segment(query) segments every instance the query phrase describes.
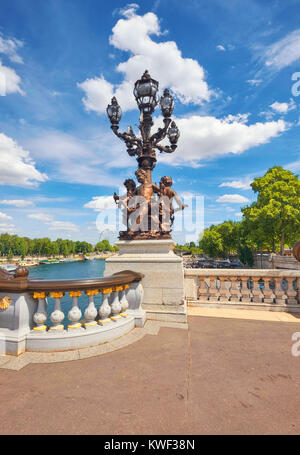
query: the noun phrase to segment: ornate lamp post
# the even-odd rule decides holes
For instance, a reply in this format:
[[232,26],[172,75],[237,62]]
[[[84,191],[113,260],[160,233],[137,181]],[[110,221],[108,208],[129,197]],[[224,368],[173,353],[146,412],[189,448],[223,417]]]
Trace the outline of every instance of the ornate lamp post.
[[[158,100],[157,95],[159,84],[156,80],[152,79],[147,69],[141,78],[135,84],[133,93],[140,111],[140,120],[139,129],[141,133],[141,137],[137,137],[134,133],[131,126],[128,127],[128,131],[123,133],[118,132],[122,111],[115,97],[112,98],[111,103],[107,108],[107,113],[111,123],[111,127],[113,131],[118,137],[124,141],[127,147],[127,151],[130,156],[137,156],[138,166],[146,171],[151,182],[151,172],[157,163],[155,149],[161,152],[171,153],[175,151],[177,142],[179,137],[179,131],[174,121],[171,124],[171,117],[174,107],[174,101],[168,89],[165,89],[162,97]],[[159,129],[155,134],[151,135],[151,128],[153,125],[152,115],[159,101],[163,117],[164,127]],[[171,146],[160,146],[159,144],[168,135]]]
[[[156,164],[156,149],[160,152],[173,153],[177,146],[177,142],[180,134],[175,122],[170,119],[174,108],[174,101],[168,89],[164,90],[163,95],[159,100],[157,94],[159,85],[158,81],[152,79],[147,69],[141,78],[135,84],[133,92],[140,112],[140,122],[138,127],[140,131],[140,137],[135,136],[132,126],[128,126],[127,132],[120,133],[119,128],[122,112],[116,98],[112,98],[111,103],[107,107],[107,113],[111,123],[111,127],[114,133],[125,142],[128,154],[136,157],[138,164],[136,175],[140,186],[136,187],[135,182],[131,179],[127,179],[124,183],[128,194],[122,198],[114,194],[115,201],[127,211],[127,231],[120,231],[120,239],[137,239],[170,238],[170,230],[165,227],[171,226],[174,220],[172,203],[172,199],[175,198],[181,210],[185,207],[180,201],[172,187],[172,177],[162,177],[159,187],[152,183],[151,172]],[[152,115],[159,102],[163,117],[164,126],[151,135],[151,128],[153,124]],[[138,223],[139,227],[135,228],[129,221],[130,215],[139,208]],[[171,145],[162,146],[158,144],[167,136]],[[156,204],[156,215],[153,215],[153,204]],[[135,204],[136,195],[140,198],[139,202]],[[155,200],[155,193],[159,199]],[[157,211],[159,205],[159,215]]]

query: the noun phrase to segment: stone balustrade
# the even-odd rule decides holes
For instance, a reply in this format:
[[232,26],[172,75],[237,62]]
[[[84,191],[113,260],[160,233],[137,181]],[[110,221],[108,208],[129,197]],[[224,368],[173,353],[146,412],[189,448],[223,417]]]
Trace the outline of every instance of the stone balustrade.
[[185,298],[189,305],[202,305],[225,306],[242,308],[247,307],[253,307],[278,311],[287,311],[300,312],[300,271],[296,270],[236,269],[184,269],[184,278]]
[[[0,280],[0,354],[19,354],[25,351],[50,351],[74,349],[106,342],[125,334],[135,326],[141,326],[145,323],[146,313],[141,307],[143,296],[143,289],[141,284],[142,274],[136,272],[124,271],[105,278],[80,280],[29,280],[27,276],[21,276],[10,279]],[[84,297],[79,305],[80,296]]]

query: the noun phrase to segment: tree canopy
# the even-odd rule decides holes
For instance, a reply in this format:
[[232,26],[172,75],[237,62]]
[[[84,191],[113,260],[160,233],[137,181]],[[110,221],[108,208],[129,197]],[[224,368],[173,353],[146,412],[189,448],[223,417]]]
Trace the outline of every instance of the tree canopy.
[[[213,258],[224,258],[237,253],[244,264],[253,265],[253,251],[264,250],[283,253],[285,246],[292,247],[300,237],[300,181],[297,175],[279,166],[275,166],[267,171],[264,176],[255,178],[251,185],[252,189],[257,195],[257,200],[248,206],[242,207],[243,218],[239,223],[229,220],[217,225],[212,225],[205,230],[199,242],[198,250]],[[186,244],[183,248],[191,252],[192,248]]]

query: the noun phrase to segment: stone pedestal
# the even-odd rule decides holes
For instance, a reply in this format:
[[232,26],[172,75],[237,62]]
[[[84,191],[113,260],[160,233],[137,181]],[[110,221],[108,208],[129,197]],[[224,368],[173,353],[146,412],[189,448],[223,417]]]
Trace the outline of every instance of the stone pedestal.
[[172,239],[168,240],[143,240],[119,241],[115,244],[120,248],[119,254],[106,259],[106,264],[104,276],[108,276],[124,270],[130,270],[142,273],[145,275],[142,281],[144,292],[142,307],[147,313],[147,319],[151,319],[167,321],[182,322],[187,322],[186,309],[186,304],[184,300],[184,278],[182,258],[175,255],[173,251],[175,244]]

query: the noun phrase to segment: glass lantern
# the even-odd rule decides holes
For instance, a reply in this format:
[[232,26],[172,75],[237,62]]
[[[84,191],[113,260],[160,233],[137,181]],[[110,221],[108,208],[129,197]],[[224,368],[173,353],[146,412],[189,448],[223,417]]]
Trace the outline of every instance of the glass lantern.
[[115,125],[119,123],[122,115],[122,111],[121,108],[118,103],[116,97],[113,97],[110,105],[108,105],[106,110],[107,112],[107,114],[112,124]]
[[162,113],[164,117],[171,117],[174,107],[174,102],[172,97],[168,89],[165,89],[163,93],[163,95],[160,100],[160,102]]
[[141,79],[136,81],[135,85],[134,92],[133,92],[140,110],[143,114],[150,115],[152,114],[158,102],[157,97],[158,86],[159,84],[158,82],[151,78],[149,72],[146,70]]
[[168,137],[171,144],[176,144],[180,135],[179,129],[177,127],[174,121],[172,121],[172,122],[169,129],[168,130]]

